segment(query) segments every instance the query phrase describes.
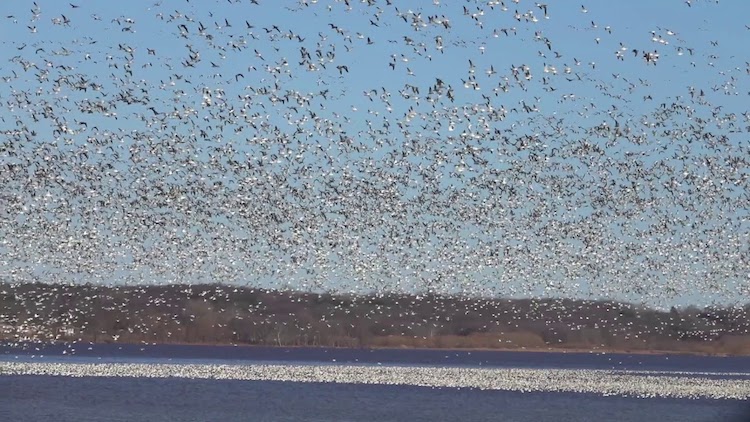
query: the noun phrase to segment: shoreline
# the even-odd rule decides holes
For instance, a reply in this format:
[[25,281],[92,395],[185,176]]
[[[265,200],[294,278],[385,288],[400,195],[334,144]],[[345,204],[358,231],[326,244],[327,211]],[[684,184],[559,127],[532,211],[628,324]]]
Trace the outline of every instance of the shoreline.
[[[534,353],[611,353],[638,355],[750,356],[750,306],[740,308],[694,307],[664,311],[621,302],[565,299],[477,299],[454,296],[396,294],[377,296],[291,292],[210,285],[133,286],[118,289],[110,286],[76,286],[54,287],[42,284],[9,286],[0,283],[7,291],[1,298],[8,304],[7,323],[0,322],[0,336],[11,340],[140,344],[183,344],[225,346],[305,347],[529,352]],[[157,305],[150,305],[149,298],[160,298]],[[59,314],[68,315],[66,321],[57,321]]]
[[638,350],[603,348],[599,349],[573,348],[485,348],[477,347],[469,348],[441,347],[379,346],[356,347],[336,346],[284,345],[243,344],[231,343],[198,343],[180,342],[158,343],[129,343],[107,342],[68,342],[64,341],[52,342],[27,342],[23,343],[0,339],[0,347],[16,344],[28,345],[33,344],[37,345],[41,344],[55,346],[71,344],[78,344],[116,346],[179,346],[202,347],[215,347],[279,349],[279,350],[288,349],[357,350],[363,351],[374,350],[422,351],[469,352],[528,353],[570,354],[615,355],[638,355],[659,356],[682,355],[709,357],[750,357],[750,354],[712,353],[697,351],[675,350]]

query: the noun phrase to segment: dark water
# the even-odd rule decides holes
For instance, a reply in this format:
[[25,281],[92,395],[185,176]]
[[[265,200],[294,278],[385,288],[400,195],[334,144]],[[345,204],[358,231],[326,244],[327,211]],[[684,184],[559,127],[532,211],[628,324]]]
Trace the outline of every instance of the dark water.
[[720,400],[639,399],[566,393],[526,393],[456,389],[435,389],[399,386],[350,385],[174,379],[104,378],[76,378],[33,376],[0,376],[0,421],[223,421],[463,421],[607,421],[640,422],[743,421],[749,410],[744,402]]
[[[750,421],[750,404],[746,401],[724,400],[643,399],[570,393],[528,393],[447,388],[437,389],[421,387],[185,379],[105,378],[79,378],[36,376],[1,376],[0,381],[0,421],[321,421],[635,421],[639,422],[658,421]],[[288,349],[250,347],[104,345],[79,344],[71,347],[56,345],[27,345],[21,348],[0,346],[0,360],[106,361],[183,362],[287,362],[473,366],[544,368],[620,369],[703,372],[750,372],[750,359],[689,356],[656,356],[609,354],[494,352],[423,350]]]
[[144,345],[96,344],[79,343],[74,345],[28,344],[21,346],[0,345],[0,359],[7,360],[19,356],[43,356],[47,358],[61,357],[100,358],[110,361],[125,360],[130,361],[142,359],[152,362],[156,360],[292,362],[383,364],[494,367],[580,369],[600,369],[705,372],[741,372],[750,373],[750,356],[736,357],[723,357],[684,355],[657,355],[582,353],[545,353],[529,352],[390,349],[281,348],[269,347],[226,346]]

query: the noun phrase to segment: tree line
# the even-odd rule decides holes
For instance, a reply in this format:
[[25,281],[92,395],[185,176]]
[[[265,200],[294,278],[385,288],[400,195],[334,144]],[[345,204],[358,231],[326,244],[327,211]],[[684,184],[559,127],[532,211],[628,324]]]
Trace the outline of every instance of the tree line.
[[671,308],[667,311],[616,301],[541,298],[516,299],[476,298],[430,294],[381,294],[359,295],[271,290],[215,284],[114,286],[110,285],[0,284],[0,340],[77,341],[139,343],[236,344],[290,346],[469,348],[544,350],[668,351],[719,354],[750,354],[750,305]]

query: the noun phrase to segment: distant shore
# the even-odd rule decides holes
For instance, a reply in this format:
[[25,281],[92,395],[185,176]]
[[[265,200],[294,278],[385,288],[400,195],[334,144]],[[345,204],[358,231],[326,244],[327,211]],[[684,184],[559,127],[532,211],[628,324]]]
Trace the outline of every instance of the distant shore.
[[106,343],[219,345],[372,349],[477,350],[527,352],[657,354],[685,354],[711,356],[750,356],[750,304],[743,307],[688,307],[666,311],[616,301],[539,298],[520,299],[476,298],[427,294],[352,295],[268,290],[219,285],[153,285],[131,286],[24,284],[13,285],[0,283],[0,304],[5,311],[0,323],[0,339]]
[[[309,349],[358,350],[415,350],[457,352],[542,353],[561,354],[589,354],[646,355],[654,356],[681,355],[721,357],[750,357],[750,353],[739,354],[715,352],[708,352],[685,350],[642,350],[602,348],[596,349],[554,347],[542,348],[447,348],[425,347],[410,347],[406,346],[396,347],[389,346],[357,347],[338,346],[278,345],[239,344],[233,343],[190,343],[184,342],[162,343],[136,343],[104,342],[98,343],[84,342],[89,345],[126,346],[178,346],[201,347],[234,347],[251,349],[255,348],[272,349]],[[72,342],[54,341],[52,342],[41,342],[41,344],[54,345],[64,345]],[[14,344],[13,340],[0,338],[0,346]]]

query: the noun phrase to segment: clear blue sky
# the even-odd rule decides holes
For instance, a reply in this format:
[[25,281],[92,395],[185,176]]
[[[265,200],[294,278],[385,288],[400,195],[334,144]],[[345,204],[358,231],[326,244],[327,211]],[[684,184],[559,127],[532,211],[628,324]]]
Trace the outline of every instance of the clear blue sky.
[[[737,128],[744,128],[750,89],[744,44],[750,37],[744,1],[652,1],[570,3],[549,1],[548,20],[535,2],[506,0],[507,12],[482,2],[396,2],[398,9],[379,0],[372,6],[353,0],[349,11],[345,3],[321,0],[304,7],[297,2],[249,1],[75,2],[75,9],[67,2],[38,0],[39,17],[32,21],[32,2],[2,3],[0,74],[10,79],[0,87],[0,98],[7,99],[24,90],[35,103],[49,100],[71,128],[85,121],[88,129],[71,137],[75,148],[96,125],[100,130],[153,131],[139,116],[191,107],[197,109],[195,127],[224,137],[218,142],[198,140],[205,157],[219,143],[255,155],[251,130],[237,135],[228,127],[221,131],[207,113],[217,107],[201,107],[201,86],[213,91],[212,102],[228,102],[223,114],[236,107],[238,95],[251,95],[257,102],[251,110],[287,133],[295,133],[284,114],[303,119],[307,112],[268,102],[268,97],[248,88],[279,85],[278,94],[294,90],[313,99],[307,109],[338,127],[334,135],[312,137],[303,142],[334,149],[341,136],[349,136],[369,149],[364,153],[351,152],[335,165],[338,178],[347,164],[369,159],[380,160],[410,141],[448,153],[443,195],[463,187],[476,192],[475,206],[495,200],[485,190],[448,174],[464,165],[458,161],[456,135],[477,130],[481,121],[474,116],[452,120],[441,107],[483,107],[486,95],[493,108],[507,110],[508,118],[489,126],[518,136],[546,131],[544,153],[554,161],[565,140],[577,141],[586,136],[582,130],[602,123],[615,124],[607,112],[612,110],[619,124],[645,129],[644,121],[663,103],[691,104],[695,111],[677,113],[667,121],[675,127],[689,127],[688,117],[706,119],[709,130],[729,136],[728,144],[714,155],[721,160],[740,151],[748,136],[712,121],[717,106],[723,116],[735,113]],[[332,251],[325,259],[328,268],[315,283],[326,288],[349,290],[362,288],[418,290],[427,286],[452,292],[527,295],[560,294],[579,297],[611,297],[652,303],[742,301],[750,283],[750,271],[736,255],[709,261],[703,254],[731,252],[731,246],[717,246],[729,226],[736,236],[735,254],[747,254],[749,224],[739,196],[746,188],[746,181],[734,186],[722,186],[722,195],[734,201],[728,210],[718,203],[701,203],[691,212],[656,203],[633,217],[611,216],[610,237],[589,251],[574,237],[559,251],[537,232],[515,230],[511,225],[497,228],[489,221],[469,223],[453,212],[455,227],[446,238],[431,238],[427,246],[392,247],[404,239],[387,238],[378,228],[356,232],[355,252]],[[73,73],[98,84],[111,97],[124,85],[150,97],[148,105],[117,106],[118,119],[77,111],[74,102],[102,98],[97,90],[50,92],[51,83],[34,76],[46,67],[52,76]],[[587,190],[570,195],[590,198],[570,203],[591,205],[574,210],[558,209],[549,185],[529,183],[536,200],[507,207],[521,214],[530,213],[538,201],[546,206],[534,230],[578,219],[579,228],[597,220],[592,198],[599,182],[593,180]],[[624,143],[603,147],[613,166],[614,181],[625,184],[614,164],[628,162],[625,153],[639,153],[638,161],[649,167],[688,148],[686,141],[667,141],[651,134],[643,146]],[[279,275],[273,269],[289,259],[271,245],[261,253],[257,269],[233,272],[228,281],[243,282],[254,272],[272,286],[306,287],[304,271]],[[711,176],[700,163],[715,152],[697,142],[690,144],[686,164],[665,161],[669,170],[656,178],[658,184],[687,173]],[[0,112],[2,131],[25,126],[36,131],[39,138],[55,137],[50,119],[35,121],[27,111],[5,105]],[[487,249],[531,244],[524,265],[503,266],[492,258],[462,259],[460,250]],[[698,219],[698,228],[641,238],[632,237],[651,220],[671,214],[674,218]],[[491,169],[506,171],[530,158],[527,152],[504,158],[499,146],[486,164],[466,170],[468,175],[480,175]],[[427,90],[438,78],[453,88],[456,103],[443,102],[435,110],[426,102]],[[618,239],[673,261],[645,271],[642,256],[628,256],[626,246],[607,243]],[[326,68],[308,72],[300,64],[302,46],[317,60],[316,51],[333,55]],[[195,281],[213,280],[216,264],[248,258],[213,252],[212,265],[195,272]],[[450,30],[437,23],[415,30],[410,26],[416,15],[450,21]],[[527,66],[533,76],[523,90],[513,79],[511,67]],[[394,141],[379,148],[367,135],[368,123]],[[557,176],[571,163],[571,174],[589,178],[575,159],[558,160]],[[420,87],[419,104],[398,94],[407,84]],[[130,272],[126,268],[98,268],[96,280]],[[414,154],[407,159],[415,166],[427,165],[437,157]],[[377,97],[372,102],[364,92],[390,93],[391,111]],[[465,88],[471,59],[479,89]],[[132,75],[123,73],[126,50],[133,48]],[[690,103],[690,86],[704,93],[702,106]],[[657,50],[659,57],[656,67],[645,62],[641,54]],[[193,50],[201,53],[195,68],[182,66]],[[560,117],[567,131],[554,138],[549,135]],[[532,121],[523,112],[523,104],[540,109]],[[188,137],[190,128],[180,125],[169,133]],[[489,214],[506,219],[499,201]],[[509,92],[493,92],[508,76]],[[174,279],[157,271],[142,279]],[[538,22],[514,18],[532,11]],[[404,188],[405,197],[418,194],[418,187]],[[606,259],[608,254],[618,257],[617,270]],[[114,166],[125,171],[128,163],[113,159]],[[7,237],[23,231],[8,224]],[[232,236],[242,239],[242,228],[233,228]],[[143,240],[144,249],[163,240]],[[8,268],[28,266],[2,260]],[[0,159],[12,164],[15,158],[0,154]],[[278,66],[281,73],[277,78],[268,70]],[[415,120],[404,120],[411,106]],[[23,70],[23,61],[40,69]],[[377,277],[364,273],[379,266]],[[420,115],[441,112],[426,121]],[[384,242],[389,253],[377,255]],[[302,127],[315,129],[309,118]],[[704,241],[707,251],[695,252]],[[6,253],[16,246],[0,245]],[[396,68],[388,66],[395,54]],[[133,260],[130,252],[119,258]],[[443,52],[436,47],[440,36]],[[442,125],[432,132],[436,120]]]

